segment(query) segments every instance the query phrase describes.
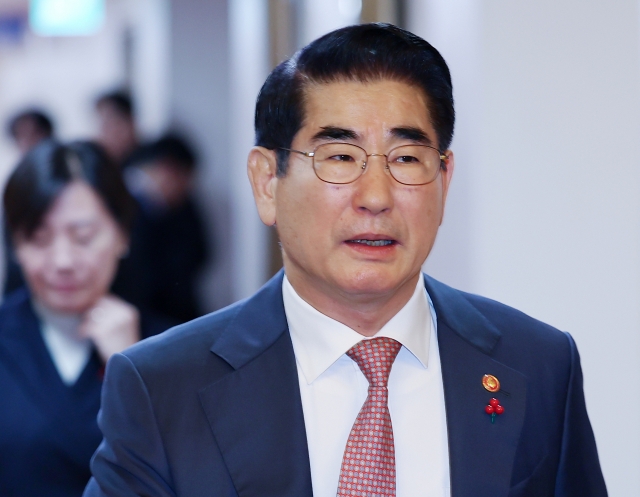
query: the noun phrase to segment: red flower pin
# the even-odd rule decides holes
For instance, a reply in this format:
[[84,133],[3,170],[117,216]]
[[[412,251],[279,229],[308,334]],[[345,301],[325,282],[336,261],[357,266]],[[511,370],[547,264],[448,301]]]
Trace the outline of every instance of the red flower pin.
[[504,407],[500,405],[499,400],[495,398],[489,400],[489,404],[485,406],[485,412],[491,416],[492,425],[495,421],[496,415],[500,415],[504,413]]

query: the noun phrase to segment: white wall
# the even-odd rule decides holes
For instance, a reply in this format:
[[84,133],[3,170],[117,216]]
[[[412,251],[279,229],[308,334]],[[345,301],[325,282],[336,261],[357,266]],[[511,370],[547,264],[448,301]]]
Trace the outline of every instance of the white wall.
[[170,122],[171,61],[169,56],[171,39],[171,19],[170,0],[111,0],[127,6],[128,16],[122,21],[132,32],[133,37],[132,58],[131,91],[135,98],[137,117],[137,125],[142,135],[154,137],[166,130]]
[[299,0],[300,12],[299,25],[299,45],[302,47],[325,34],[339,28],[358,23],[359,21],[362,7],[362,0]]
[[206,224],[211,245],[215,247],[216,258],[206,269],[202,275],[200,297],[205,310],[212,310],[228,304],[234,300],[232,284],[232,253],[230,236],[231,194],[230,187],[233,151],[230,146],[229,119],[229,42],[228,9],[226,0],[171,0],[171,77],[170,81],[171,119],[174,126],[188,133],[197,147],[201,161],[196,184],[198,198]]
[[619,0],[613,3],[572,0],[543,0],[536,2],[515,2],[507,0],[414,0],[410,6],[410,28],[437,46],[451,65],[460,124],[453,148],[459,153],[445,225],[426,269],[432,274],[461,288],[495,298],[572,333],[581,352],[587,402],[610,495],[623,496],[640,495],[640,206],[640,89],[639,18],[637,0]]
[[231,170],[230,187],[232,194],[231,232],[232,242],[233,291],[236,299],[249,297],[267,280],[267,229],[259,219],[247,174],[247,158],[249,151],[254,144],[254,118],[256,98],[269,72],[269,25],[268,4],[262,0],[232,0],[229,6],[230,52],[230,78],[233,83],[230,87],[230,104],[229,123],[231,134],[227,150]]

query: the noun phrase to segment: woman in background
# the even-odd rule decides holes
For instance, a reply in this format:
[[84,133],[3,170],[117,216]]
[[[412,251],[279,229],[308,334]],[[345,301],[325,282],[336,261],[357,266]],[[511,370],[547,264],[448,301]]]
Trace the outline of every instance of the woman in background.
[[89,462],[102,437],[96,422],[104,365],[109,357],[145,337],[163,331],[164,323],[143,318],[136,308],[109,292],[120,260],[128,251],[128,236],[133,218],[134,203],[127,191],[118,170],[99,147],[88,142],[80,142],[65,146],[49,141],[38,146],[26,156],[9,178],[4,195],[5,218],[27,286],[8,296],[0,308],[0,496],[80,496],[90,476]]

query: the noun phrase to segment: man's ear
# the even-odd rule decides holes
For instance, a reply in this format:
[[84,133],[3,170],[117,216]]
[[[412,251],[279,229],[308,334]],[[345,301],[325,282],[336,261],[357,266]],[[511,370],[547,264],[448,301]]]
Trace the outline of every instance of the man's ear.
[[[447,150],[444,155],[446,155],[447,158],[445,162],[445,169],[441,170],[440,175],[440,179],[442,182],[442,217],[444,215],[445,206],[449,188],[453,173],[455,165],[454,154],[452,150]],[[440,223],[441,225],[443,220],[441,217]]]
[[268,226],[274,225],[276,221],[276,187],[278,179],[277,176],[277,161],[275,151],[267,149],[263,147],[255,147],[249,152],[247,170],[258,212],[262,222]]

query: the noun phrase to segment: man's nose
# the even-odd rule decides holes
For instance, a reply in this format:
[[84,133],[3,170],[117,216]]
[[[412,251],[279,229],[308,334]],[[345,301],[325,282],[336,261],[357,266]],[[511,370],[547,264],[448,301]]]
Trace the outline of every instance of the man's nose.
[[379,154],[372,154],[367,159],[365,170],[356,183],[358,189],[354,199],[356,209],[369,211],[373,214],[377,214],[389,210],[393,207],[393,199],[392,190],[394,181],[388,170],[386,156]]

